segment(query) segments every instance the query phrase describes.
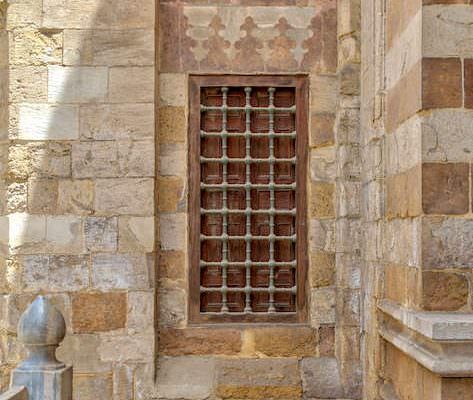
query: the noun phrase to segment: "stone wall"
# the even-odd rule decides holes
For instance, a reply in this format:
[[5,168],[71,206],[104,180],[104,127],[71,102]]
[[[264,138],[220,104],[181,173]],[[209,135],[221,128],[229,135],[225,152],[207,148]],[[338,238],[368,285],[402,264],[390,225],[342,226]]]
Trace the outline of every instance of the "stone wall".
[[[76,399],[330,398],[361,399],[360,323],[361,227],[361,176],[359,123],[360,21],[360,0],[220,0],[208,1],[164,0],[157,4],[151,0],[10,0],[5,29],[0,24],[0,46],[5,72],[0,75],[0,105],[9,103],[9,113],[0,111],[1,166],[0,194],[5,193],[5,206],[0,208],[1,272],[0,320],[2,377],[0,391],[5,388],[9,369],[18,362],[21,352],[14,337],[18,316],[37,293],[46,294],[66,316],[68,335],[59,352],[60,359],[74,364],[74,391]],[[307,74],[310,81],[310,136],[308,178],[309,321],[302,325],[262,325],[190,326],[187,319],[188,280],[187,183],[187,160],[188,76],[192,73],[236,73]]]
[[18,0],[9,2],[6,25],[9,45],[9,86],[1,85],[9,92],[8,161],[2,170],[7,192],[6,217],[2,218],[1,227],[9,232],[2,248],[6,258],[6,268],[2,265],[2,274],[6,273],[6,283],[1,285],[1,365],[8,368],[18,362],[19,350],[16,344],[15,334],[18,317],[36,293],[45,293],[66,316],[68,335],[59,352],[60,359],[74,364],[74,391],[76,399],[145,399],[146,380],[152,381],[154,364],[155,242],[154,238],[155,132],[154,126],[155,24],[155,1]]

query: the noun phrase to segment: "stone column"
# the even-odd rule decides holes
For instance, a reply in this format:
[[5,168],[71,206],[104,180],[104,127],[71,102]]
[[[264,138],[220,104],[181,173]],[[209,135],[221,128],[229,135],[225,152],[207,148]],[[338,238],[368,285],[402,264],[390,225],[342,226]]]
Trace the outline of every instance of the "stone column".
[[66,329],[64,318],[60,312],[54,307],[43,296],[39,296],[27,309],[21,318],[18,327],[18,339],[26,348],[29,356],[12,372],[12,387],[19,387],[23,386],[28,389],[28,400],[72,400],[72,368],[57,360],[55,353],[59,345],[65,337]]
[[[387,0],[385,12],[377,1],[365,1],[364,50],[377,55],[385,48],[384,68],[363,80],[364,92],[362,121],[368,132],[383,131],[379,138],[383,141],[381,164],[384,169],[384,190],[378,193],[384,198],[381,231],[373,236],[381,239],[382,246],[375,261],[383,267],[384,287],[380,297],[374,296],[369,300],[377,303],[381,311],[378,332],[383,339],[380,350],[384,352],[384,363],[377,373],[381,398],[389,399],[471,399],[473,381],[472,344],[473,318],[471,304],[471,270],[473,230],[471,207],[471,167],[473,146],[471,133],[472,117],[470,97],[471,86],[470,59],[473,55],[472,36],[473,6],[449,1]],[[376,76],[382,79],[385,96],[380,112],[383,123],[377,124],[377,106]],[[386,21],[386,36],[381,36],[383,45],[379,48],[373,40],[380,37],[372,26]],[[373,209],[377,199],[367,197],[367,210]],[[364,65],[368,71],[374,60],[366,56]],[[368,335],[377,335],[371,330]]]

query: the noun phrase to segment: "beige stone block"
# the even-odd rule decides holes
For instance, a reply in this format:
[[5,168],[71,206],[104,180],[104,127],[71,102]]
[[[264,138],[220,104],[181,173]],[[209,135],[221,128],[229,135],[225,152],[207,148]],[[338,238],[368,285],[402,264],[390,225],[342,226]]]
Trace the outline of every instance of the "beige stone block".
[[360,1],[346,0],[341,0],[337,2],[338,13],[337,11],[338,19],[338,36],[341,37],[351,33],[355,31],[360,31],[361,11],[360,5],[361,3]]
[[10,43],[10,65],[41,65],[62,64],[63,36],[61,31],[47,31],[31,30],[16,30],[12,33]]
[[0,245],[3,247],[7,247],[9,243],[9,216],[0,216]]
[[14,29],[22,27],[38,27],[41,25],[42,13],[42,0],[20,0],[13,2],[8,3],[8,12],[7,25],[8,29]]
[[167,106],[159,108],[159,123],[158,132],[160,143],[177,143],[186,141],[187,133],[187,128],[186,111],[184,107]]
[[101,361],[98,354],[98,348],[100,345],[100,339],[98,335],[84,334],[78,334],[74,335],[67,335],[57,351],[58,358],[69,365],[74,365],[74,372],[85,372],[90,373],[111,371],[111,367],[110,363]]
[[133,177],[151,177],[155,176],[155,143],[151,140],[147,140],[145,141],[122,141],[118,142],[118,156],[119,172],[120,176]]
[[35,245],[40,245],[46,238],[46,217],[41,215],[32,215],[24,213],[15,213],[9,215],[9,245],[13,252],[20,252]]
[[48,100],[52,102],[73,103],[103,102],[106,99],[108,86],[108,70],[104,67],[78,67],[48,66]]
[[86,247],[87,251],[116,251],[118,246],[118,222],[116,217],[109,218],[101,217],[89,217],[85,219],[84,228]]
[[9,69],[9,89],[10,91],[9,96],[10,102],[14,103],[23,102],[47,102],[47,67],[14,67]]
[[128,330],[130,334],[139,333],[153,333],[154,327],[155,294],[151,291],[133,291],[128,293],[127,325]]
[[161,214],[159,218],[159,228],[161,249],[166,250],[183,250],[186,248],[187,222],[187,216],[183,213],[171,213],[169,214]]
[[158,300],[160,325],[164,327],[180,327],[186,321],[187,301],[187,294],[185,290],[181,289],[162,289],[158,291]]
[[119,217],[119,236],[118,240],[119,246],[119,250],[125,252],[151,252],[154,250],[155,236],[155,227],[154,223],[155,217]]
[[[143,335],[120,336],[106,336],[102,337],[101,343],[98,351],[100,356],[101,360],[113,362],[127,362],[125,361],[137,362],[152,361],[154,358],[154,335]],[[120,348],[120,352],[116,350]]]
[[112,141],[104,141],[102,142],[76,142],[72,144],[72,174],[74,178],[96,178],[115,177],[119,176],[118,154],[117,143]]
[[187,102],[187,79],[186,74],[172,73],[163,73],[159,75],[159,81],[160,89],[159,93],[161,105],[170,106],[186,106]]
[[100,29],[135,29],[144,28],[153,29],[155,18],[155,4],[154,0],[88,0],[45,0],[43,3],[43,26],[47,28],[55,28],[59,29],[68,28],[75,29],[80,28],[85,29],[89,28]]
[[311,251],[318,251],[335,252],[335,224],[333,220],[328,220],[311,219],[310,221],[309,242]]
[[92,283],[93,287],[103,290],[120,289],[148,289],[150,286],[149,270],[146,256],[138,254],[114,254],[103,253],[92,256]]
[[326,75],[315,75],[310,77],[311,97],[310,107],[313,112],[321,112],[334,113],[337,107],[338,91],[338,80],[336,76]]
[[154,138],[154,104],[115,104],[113,105],[93,105],[81,106],[80,113],[80,133],[82,138],[100,140],[111,140],[128,139],[137,140]]
[[314,181],[334,181],[336,176],[336,170],[337,166],[335,161],[335,149],[332,145],[331,147],[327,147],[315,149],[311,150],[310,157],[310,163],[311,179]]
[[58,212],[65,214],[87,215],[92,213],[94,209],[93,203],[94,199],[94,183],[90,180],[60,180],[58,184]]
[[75,255],[67,256],[30,255],[21,257],[20,261],[22,266],[22,283],[25,291],[33,291],[44,290],[53,292],[64,291],[76,291],[85,289],[88,285],[89,281],[89,269],[87,256],[77,256]]
[[153,65],[155,61],[154,56],[154,30],[64,30],[64,65],[90,65],[113,66],[136,66]]
[[136,178],[122,178],[118,179],[98,179],[95,183],[95,209],[97,213],[114,214],[128,214],[145,216],[154,214],[154,183],[153,179],[147,178],[140,179]]
[[125,103],[129,102],[146,103],[154,103],[154,81],[155,71],[154,67],[117,67],[110,69],[109,78],[109,95],[108,100],[112,103]]
[[69,215],[67,216],[47,216],[46,223],[46,238],[49,250],[54,253],[62,253],[66,254],[75,253],[83,253],[85,249],[83,229],[83,222],[81,218],[76,216]]
[[12,183],[8,185],[6,193],[7,199],[7,208],[8,212],[12,213],[19,212],[25,212],[27,207],[27,183]]
[[185,177],[187,168],[187,153],[185,144],[171,143],[164,143],[159,146],[160,153],[159,158],[159,174],[162,176],[176,176]]
[[72,105],[34,104],[22,104],[19,106],[18,123],[18,138],[24,140],[66,140],[77,139],[79,136],[79,111],[77,107]]
[[73,392],[75,398],[83,400],[93,400],[98,398],[111,399],[113,395],[113,386],[112,373],[107,374],[74,374],[73,383]]
[[28,211],[32,213],[48,214],[57,212],[58,200],[58,184],[57,180],[49,179],[33,179],[28,182]]
[[333,288],[322,288],[322,289],[311,290],[311,301],[310,308],[311,322],[318,325],[321,324],[334,324],[336,319],[336,290]]
[[185,190],[184,185],[183,179],[178,177],[160,177],[158,180],[158,210],[161,212],[174,212],[181,211],[185,210],[186,206]]

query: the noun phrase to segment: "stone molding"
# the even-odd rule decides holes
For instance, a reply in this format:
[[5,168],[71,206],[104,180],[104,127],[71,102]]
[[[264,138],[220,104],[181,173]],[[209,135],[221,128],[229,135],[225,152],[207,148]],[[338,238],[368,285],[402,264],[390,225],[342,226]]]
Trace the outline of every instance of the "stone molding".
[[22,386],[20,387],[13,387],[11,388],[7,391],[2,394],[0,394],[0,400],[28,400],[28,395],[26,387]]
[[442,377],[473,377],[473,314],[458,314],[447,312],[422,312],[411,310],[389,300],[382,300],[378,306],[383,315],[379,330],[380,335],[387,341],[404,353],[432,372]]

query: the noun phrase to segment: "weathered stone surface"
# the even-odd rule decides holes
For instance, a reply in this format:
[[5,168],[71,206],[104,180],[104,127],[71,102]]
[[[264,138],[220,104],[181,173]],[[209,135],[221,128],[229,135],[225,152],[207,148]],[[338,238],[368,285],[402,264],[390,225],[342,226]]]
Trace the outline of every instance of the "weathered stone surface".
[[95,200],[94,207],[96,212],[112,214],[152,215],[154,212],[154,184],[153,179],[125,178],[120,179],[99,179],[95,181]]
[[335,252],[335,226],[333,220],[327,220],[311,219],[310,222],[309,240],[310,246],[311,251],[318,251]]
[[125,0],[103,2],[99,0],[92,0],[85,3],[79,0],[70,0],[65,4],[60,0],[46,0],[43,4],[43,26],[47,28],[59,28],[57,29],[69,28],[73,29],[80,28],[111,29],[130,29],[147,28],[152,29],[154,26],[154,19],[155,13],[153,0],[139,1],[131,3]]
[[335,284],[335,265],[336,265],[334,253],[325,252],[321,251],[316,252],[312,253],[310,259],[311,263],[310,270],[310,281],[311,287],[317,288],[320,287],[331,286]]
[[424,109],[435,108],[448,108],[461,107],[462,103],[462,71],[461,60],[458,58],[424,58],[422,62],[422,104]]
[[307,358],[303,359],[301,364],[302,376],[302,380],[304,395],[311,398],[339,398],[343,397],[343,390],[341,384],[339,367],[336,359],[334,358],[320,357],[322,358]]
[[120,176],[133,177],[155,177],[155,145],[154,141],[148,140],[144,140],[142,141],[122,141],[118,142],[118,163]]
[[41,23],[42,13],[42,2],[39,0],[21,0],[11,4],[9,4],[8,13],[7,25],[9,29],[15,28],[24,27],[28,26],[39,27]]
[[80,217],[72,216],[48,216],[46,222],[46,241],[50,252],[67,254],[74,253],[83,253],[84,249],[83,221]]
[[101,142],[76,142],[72,144],[72,173],[74,178],[94,178],[117,177],[119,174],[117,143],[110,141],[105,141]]
[[19,259],[22,266],[22,278],[23,286],[25,291],[31,291],[46,290],[54,292],[61,291],[76,291],[85,289],[89,283],[89,273],[88,258],[85,256],[64,256],[33,255],[29,256],[24,256]]
[[241,331],[236,329],[190,328],[181,329],[165,328],[160,330],[159,337],[160,354],[167,356],[202,355],[237,355],[241,350],[242,344]]
[[451,311],[458,310],[465,306],[468,302],[469,294],[469,289],[468,276],[471,280],[471,276],[464,274],[453,273],[447,272],[427,271],[422,273],[423,301],[423,305],[426,310],[437,311]]
[[331,113],[313,113],[311,116],[311,145],[316,147],[330,145],[334,144],[334,130],[335,116]]
[[58,212],[65,214],[87,215],[92,213],[94,209],[93,203],[94,197],[94,185],[92,180],[60,180],[58,183]]
[[162,176],[185,176],[186,171],[187,167],[187,155],[186,148],[184,144],[172,143],[166,143],[160,144],[159,165],[159,174]]
[[104,140],[109,140],[130,139],[137,140],[150,138],[154,138],[154,108],[153,104],[116,104],[92,105],[81,106],[80,111],[80,132],[81,138],[87,139]]
[[153,252],[155,241],[155,217],[119,217],[119,231],[118,244],[120,251],[129,252]]
[[154,65],[154,32],[150,30],[73,30],[68,29],[64,31],[64,65],[71,65],[131,66],[130,65],[138,66],[149,65]]
[[332,183],[319,182],[311,183],[311,199],[310,216],[314,218],[329,218],[335,216],[334,199],[334,195],[335,185]]
[[27,193],[28,191],[26,183],[11,183],[7,188],[6,192],[7,200],[7,210],[12,213],[19,212],[25,212],[27,207]]
[[89,217],[85,219],[84,225],[85,243],[87,251],[116,251],[118,242],[118,225],[117,218]]
[[132,291],[128,293],[127,325],[128,331],[132,334],[137,333],[137,332],[154,334],[155,318],[155,293],[152,291]]
[[161,214],[159,218],[160,230],[160,242],[162,250],[185,250],[186,242],[187,221],[186,214],[182,213],[172,213],[170,214]]
[[336,171],[335,154],[335,150],[332,146],[311,151],[310,165],[311,171],[311,179],[314,181],[332,181],[335,179]]
[[425,268],[470,268],[473,257],[473,248],[470,243],[473,243],[473,220],[460,218],[449,218],[431,217],[423,220],[422,229],[422,263]]
[[161,105],[168,106],[185,106],[187,97],[187,79],[186,74],[166,73],[161,73],[159,79],[160,88],[159,92],[160,100]]
[[23,104],[19,106],[18,123],[18,138],[25,140],[68,140],[79,138],[78,108],[74,106],[70,105],[36,104]]
[[62,60],[63,37],[62,32],[53,30],[49,31],[29,30],[15,30],[10,41],[10,61],[11,65],[33,65],[60,64]]
[[425,163],[422,167],[422,205],[423,209],[426,214],[468,214],[470,201],[469,196],[469,182],[470,166],[466,163]]
[[[154,337],[153,335],[140,335],[118,336],[110,335],[102,336],[98,352],[101,360],[103,361],[118,362],[122,363],[127,361],[134,362],[149,362],[153,360]],[[120,348],[120,352],[116,350]]]
[[161,286],[180,287],[185,287],[186,271],[186,254],[182,251],[169,251],[163,250],[159,252],[159,277]]
[[334,75],[313,75],[310,77],[311,83],[311,110],[318,113],[332,113],[336,109],[338,89],[338,78]]
[[302,389],[297,359],[288,358],[286,359],[238,359],[218,360],[216,367],[216,392],[219,397],[226,399],[238,398],[241,399],[263,399],[274,398],[295,399],[300,398]]
[[280,328],[274,327],[249,330],[249,334],[253,335],[255,354],[262,354],[269,357],[305,357],[315,355],[317,350],[317,330],[310,328],[288,327],[289,328],[282,327]]
[[111,331],[125,327],[127,315],[127,294],[122,292],[120,293],[77,293],[72,296],[72,321],[74,333],[89,333]]
[[185,322],[187,307],[187,295],[184,289],[161,289],[158,294],[158,303],[159,307],[160,323],[162,327],[180,327]]
[[158,360],[157,390],[159,398],[172,398],[176,399],[183,398],[193,400],[202,400],[206,399],[212,394],[212,390],[215,371],[215,362],[213,358],[191,357],[163,357]]
[[58,204],[58,183],[56,180],[48,179],[33,179],[28,182],[28,212],[33,213],[44,214],[56,212]]
[[109,101],[112,103],[125,103],[129,102],[142,103],[154,103],[154,76],[155,72],[153,67],[117,67],[110,69],[109,78]]
[[183,207],[185,209],[186,200],[184,197],[184,183],[182,179],[178,177],[162,177],[158,179],[158,196],[159,200],[158,205],[158,210],[161,212],[173,212],[182,211]]
[[105,254],[97,254],[92,257],[92,285],[96,288],[103,290],[120,289],[148,289],[150,284],[149,277],[148,264],[145,256],[137,254]]
[[323,325],[318,329],[319,345],[319,357],[333,357],[335,354],[335,327],[327,325]]
[[185,142],[187,133],[186,113],[184,107],[170,106],[160,107],[159,112],[159,120],[158,134],[161,143],[174,143]]
[[25,252],[34,249],[35,247],[46,239],[46,219],[44,216],[34,215],[30,215],[22,213],[17,213],[9,215],[9,222],[5,228],[9,227],[9,239],[5,232],[4,239],[9,241],[10,248],[15,252]]
[[48,100],[52,102],[73,103],[101,102],[106,99],[108,87],[108,73],[107,68],[101,67],[76,67],[48,66]]
[[331,288],[325,288],[321,289],[311,290],[311,298],[310,313],[312,322],[318,324],[335,324],[336,312],[335,308],[336,306],[336,296],[335,289]]
[[21,67],[14,67],[9,69],[9,79],[10,89],[9,95],[10,101],[14,103],[27,102],[31,103],[42,102],[47,102],[47,67]]
[[95,399],[99,396],[104,399],[113,397],[113,389],[112,374],[83,374],[74,374],[73,387],[74,397],[82,400],[91,400]]

